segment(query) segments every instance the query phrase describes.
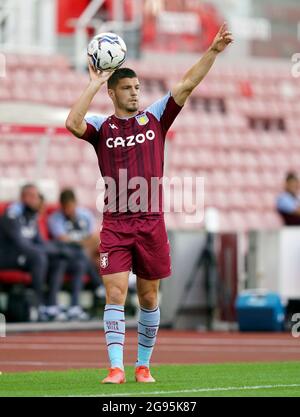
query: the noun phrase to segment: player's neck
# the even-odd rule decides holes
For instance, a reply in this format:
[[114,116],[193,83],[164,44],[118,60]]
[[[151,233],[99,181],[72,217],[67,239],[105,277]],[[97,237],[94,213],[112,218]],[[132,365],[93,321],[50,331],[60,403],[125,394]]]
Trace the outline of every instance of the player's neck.
[[132,118],[138,115],[139,111],[132,112],[128,112],[123,110],[117,109],[115,109],[115,117],[116,117],[120,119],[127,119]]

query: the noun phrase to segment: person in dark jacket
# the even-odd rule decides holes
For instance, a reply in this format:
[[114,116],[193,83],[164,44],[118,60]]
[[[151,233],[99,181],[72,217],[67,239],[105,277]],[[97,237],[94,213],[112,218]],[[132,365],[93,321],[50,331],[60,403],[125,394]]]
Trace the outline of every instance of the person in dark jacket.
[[[37,187],[33,184],[26,184],[21,188],[20,202],[10,205],[3,216],[0,217],[0,269],[4,270],[11,269],[18,269],[26,271],[30,273],[32,280],[32,286],[35,292],[36,304],[39,314],[39,320],[44,321],[51,319],[55,319],[59,320],[64,318],[57,306],[57,294],[62,284],[64,273],[64,264],[69,255],[63,248],[52,242],[48,242],[43,239],[40,233],[38,223],[38,216],[40,205],[40,196]],[[48,306],[46,308],[45,286],[48,277],[49,288],[48,299]]]

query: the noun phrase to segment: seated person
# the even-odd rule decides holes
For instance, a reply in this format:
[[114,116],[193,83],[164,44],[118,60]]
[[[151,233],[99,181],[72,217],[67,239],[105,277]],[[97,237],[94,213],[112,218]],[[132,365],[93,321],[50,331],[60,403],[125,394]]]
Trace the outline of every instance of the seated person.
[[48,226],[50,234],[54,239],[68,244],[73,253],[74,258],[77,262],[81,262],[81,266],[89,276],[92,284],[96,291],[96,295],[100,297],[105,295],[104,290],[96,265],[99,266],[99,255],[98,251],[99,243],[99,238],[95,231],[95,220],[93,215],[87,208],[78,207],[74,191],[70,189],[66,189],[61,192],[60,199],[61,209],[53,213],[48,220]]
[[[58,312],[56,304],[56,299],[58,290],[63,278],[63,264],[65,261],[65,255],[59,246],[44,240],[40,234],[38,222],[38,215],[40,207],[40,197],[37,187],[33,184],[28,184],[23,186],[21,190],[20,201],[9,206],[5,213],[0,219],[0,269],[19,269],[29,272],[31,276],[33,289],[35,290],[36,304],[38,308],[38,320],[45,321],[49,319],[49,308],[52,316],[51,311],[55,310],[54,318],[58,318]],[[48,308],[46,305],[44,289],[48,277],[49,283],[49,287]]]
[[291,172],[286,175],[285,190],[278,196],[276,205],[278,213],[279,213],[283,219],[285,225],[290,226],[295,226],[300,225],[300,209],[299,186],[299,180],[297,174],[293,172]]

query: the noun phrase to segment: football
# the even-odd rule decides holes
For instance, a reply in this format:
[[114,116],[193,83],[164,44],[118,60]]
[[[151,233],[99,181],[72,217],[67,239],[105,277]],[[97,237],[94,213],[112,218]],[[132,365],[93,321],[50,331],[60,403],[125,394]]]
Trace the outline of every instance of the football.
[[125,62],[127,50],[126,44],[122,38],[116,34],[112,33],[101,33],[93,38],[89,44],[87,51],[90,62],[95,69],[102,71],[113,70],[118,68]]

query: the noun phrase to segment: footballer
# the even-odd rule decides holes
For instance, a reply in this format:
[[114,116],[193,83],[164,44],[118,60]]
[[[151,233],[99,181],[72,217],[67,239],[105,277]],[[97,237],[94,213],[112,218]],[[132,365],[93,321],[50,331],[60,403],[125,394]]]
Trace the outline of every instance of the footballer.
[[[162,179],[164,167],[164,153],[166,134],[188,98],[208,73],[216,58],[233,40],[232,34],[228,30],[226,24],[223,24],[210,47],[202,57],[165,96],[141,112],[139,107],[140,85],[138,76],[132,69],[122,68],[109,72],[98,71],[89,63],[90,82],[79,99],[72,108],[66,122],[66,126],[75,136],[88,142],[93,146],[98,157],[99,167],[106,184],[105,206],[102,225],[100,251],[100,269],[106,291],[106,304],[104,314],[104,326],[110,366],[108,374],[103,383],[121,384],[125,382],[123,355],[125,336],[125,318],[124,309],[128,288],[128,278],[131,270],[137,275],[137,292],[140,306],[138,326],[138,351],[135,369],[135,380],[140,383],[151,383],[155,382],[150,372],[150,360],[155,345],[160,322],[160,311],[158,303],[158,296],[160,281],[171,276],[170,248],[165,225],[162,200],[163,192],[161,183],[157,191],[153,178]],[[110,116],[86,116],[90,105],[96,94],[103,94],[102,89],[107,82],[108,92],[114,106],[114,114]],[[137,190],[133,186],[136,182],[145,186],[137,198]],[[152,196],[158,195],[158,200]]]

